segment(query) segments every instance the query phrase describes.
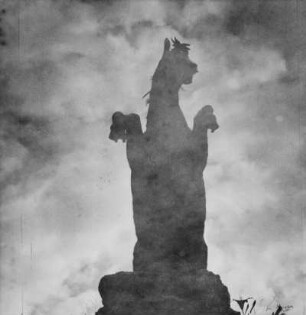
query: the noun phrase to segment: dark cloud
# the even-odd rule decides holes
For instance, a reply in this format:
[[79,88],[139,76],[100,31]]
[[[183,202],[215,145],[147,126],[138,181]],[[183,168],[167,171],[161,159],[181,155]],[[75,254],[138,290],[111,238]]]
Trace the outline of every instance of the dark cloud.
[[[51,163],[56,155],[57,149],[52,137],[52,129],[50,121],[48,117],[34,115],[24,112],[24,99],[21,97],[11,92],[11,83],[9,77],[9,71],[5,70],[7,76],[3,76],[0,106],[1,113],[0,122],[2,160],[1,185],[2,189],[6,186],[26,181],[29,176],[43,168],[47,163]],[[16,166],[9,162],[15,159]],[[40,78],[37,80],[42,80],[43,75],[40,71]],[[35,73],[35,68],[32,73]],[[16,160],[20,157],[19,161]]]
[[268,47],[273,47],[282,53],[286,61],[287,71],[285,75],[280,78],[280,82],[284,84],[284,88],[289,89],[286,93],[296,96],[288,105],[293,111],[295,109],[301,117],[301,123],[306,125],[305,112],[305,104],[303,100],[305,96],[305,90],[300,87],[295,87],[305,85],[305,68],[304,66],[306,58],[306,37],[303,30],[306,28],[306,6],[304,1],[255,1],[247,3],[243,1],[232,1],[232,5],[228,11],[224,19],[224,27],[227,32],[238,37],[247,44],[252,45],[264,45]]

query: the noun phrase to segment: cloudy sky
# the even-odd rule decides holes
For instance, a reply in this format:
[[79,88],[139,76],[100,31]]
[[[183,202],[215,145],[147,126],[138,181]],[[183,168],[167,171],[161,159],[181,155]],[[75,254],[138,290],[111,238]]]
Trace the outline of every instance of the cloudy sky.
[[161,56],[165,37],[175,37],[191,44],[190,58],[198,64],[199,71],[192,85],[185,86],[180,93],[180,104],[190,125],[196,112],[205,104],[213,104],[221,128],[209,138],[209,161],[204,173],[207,195],[207,218],[205,235],[209,250],[209,270],[218,273],[234,298],[254,296],[258,301],[257,315],[270,315],[276,304],[292,305],[291,315],[305,315],[305,255],[306,153],[305,137],[306,131],[305,88],[306,47],[305,2],[297,0],[259,1],[182,1],[134,0],[130,1],[24,0],[1,0],[0,7],[1,22],[0,43],[1,116],[0,120],[1,168],[1,270],[0,311],[7,315],[33,315],[92,314],[102,304],[96,287],[102,275],[132,269],[132,251],[136,240],[133,225],[128,165],[123,144],[108,141],[111,114],[116,110],[139,113],[144,124],[147,110],[143,96],[150,88],[150,79]]

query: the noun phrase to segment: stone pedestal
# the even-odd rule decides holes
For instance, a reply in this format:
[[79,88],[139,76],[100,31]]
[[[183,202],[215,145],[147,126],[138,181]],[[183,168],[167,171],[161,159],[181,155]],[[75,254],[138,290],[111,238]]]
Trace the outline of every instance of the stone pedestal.
[[162,274],[134,272],[120,272],[116,274],[103,277],[99,286],[99,291],[103,300],[104,307],[99,310],[95,315],[232,315],[239,314],[230,309],[230,297],[226,286],[222,284],[220,277],[206,270],[203,269],[198,271],[178,274],[176,272],[172,273]]

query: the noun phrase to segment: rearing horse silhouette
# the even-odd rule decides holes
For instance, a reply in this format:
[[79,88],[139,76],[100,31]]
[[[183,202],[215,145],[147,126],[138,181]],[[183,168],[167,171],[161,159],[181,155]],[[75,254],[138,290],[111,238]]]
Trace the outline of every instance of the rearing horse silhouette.
[[131,181],[133,201],[133,210],[137,241],[134,251],[134,258],[133,265],[135,271],[157,271],[180,269],[178,270],[207,268],[207,248],[203,237],[206,212],[206,205],[203,177],[203,171],[206,165],[208,148],[207,143],[207,129],[216,130],[218,126],[210,104],[201,109],[195,117],[193,131],[189,128],[179,105],[179,91],[182,85],[192,83],[193,76],[197,71],[197,65],[188,58],[189,44],[180,43],[177,39],[172,41],[173,49],[169,40],[165,38],[163,55],[156,69],[152,79],[152,85],[149,95],[149,104],[146,131],[142,131],[140,119],[137,114],[125,115],[117,111],[112,118],[113,122],[109,138],[115,141],[119,139],[127,142],[127,156],[131,170]]

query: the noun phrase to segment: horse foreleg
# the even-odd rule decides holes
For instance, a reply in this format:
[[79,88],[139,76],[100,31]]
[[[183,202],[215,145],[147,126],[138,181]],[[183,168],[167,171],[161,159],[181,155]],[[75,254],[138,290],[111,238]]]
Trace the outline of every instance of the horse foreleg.
[[138,136],[143,134],[141,122],[140,117],[139,115],[132,113],[133,114],[126,115],[125,124],[126,130],[126,134],[128,138],[131,137]]
[[109,139],[110,139],[116,142],[121,139],[124,143],[131,136],[143,135],[141,123],[139,115],[135,114],[124,115],[123,113],[119,112],[115,112],[112,117],[112,124],[110,128],[111,132],[110,130]]
[[214,131],[220,127],[217,122],[216,117],[213,113],[213,109],[211,105],[206,105],[198,112],[194,119],[194,124],[192,134],[194,143],[199,159],[201,159],[201,164],[204,169],[206,165],[208,153],[208,138],[207,136],[208,130]]

